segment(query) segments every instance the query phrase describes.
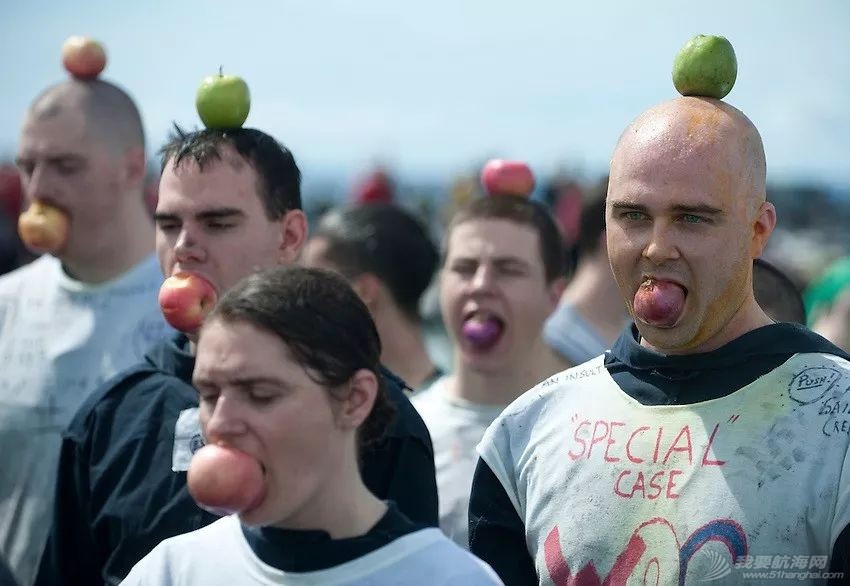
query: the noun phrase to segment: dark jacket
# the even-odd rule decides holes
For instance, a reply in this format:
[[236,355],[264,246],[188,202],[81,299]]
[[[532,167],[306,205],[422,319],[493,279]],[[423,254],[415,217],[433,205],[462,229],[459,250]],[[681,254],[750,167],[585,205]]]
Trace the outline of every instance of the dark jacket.
[[[181,334],[152,348],[145,362],[118,375],[89,397],[63,434],[53,525],[35,584],[42,585],[118,584],[136,563],[164,539],[198,529],[218,519],[196,505],[187,490],[185,466],[179,464],[204,444],[200,435],[174,438],[181,412],[198,407],[198,395],[190,382],[195,358],[188,350],[188,339]],[[399,510],[413,521],[434,526],[438,525],[437,494],[432,443],[425,425],[404,394],[405,383],[388,371],[383,371],[387,390],[397,413],[393,425],[383,440],[361,453],[364,483],[381,499],[395,501]]]

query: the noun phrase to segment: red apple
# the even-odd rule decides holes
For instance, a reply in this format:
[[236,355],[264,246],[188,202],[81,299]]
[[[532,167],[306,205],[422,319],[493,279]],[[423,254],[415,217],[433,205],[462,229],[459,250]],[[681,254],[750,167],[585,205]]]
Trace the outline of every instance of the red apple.
[[200,327],[206,314],[213,308],[217,300],[215,289],[207,280],[193,273],[181,272],[165,280],[160,290],[158,298],[161,310],[167,322],[176,329],[188,333],[196,332]]
[[103,46],[93,39],[81,36],[72,36],[67,39],[62,47],[62,62],[67,71],[77,78],[82,79],[95,79],[104,70],[106,63],[106,56]]
[[535,182],[533,174],[526,163],[519,161],[513,161],[494,159],[487,162],[481,171],[481,182],[489,195],[511,195],[529,197],[534,188]]
[[188,490],[195,501],[203,508],[219,515],[228,515],[256,508],[265,497],[265,487],[263,469],[256,459],[242,451],[219,445],[206,445],[194,454],[187,473]]
[[27,210],[18,217],[18,232],[24,244],[34,253],[55,253],[61,250],[67,242],[69,234],[70,222],[66,213],[57,208],[40,201],[34,201]]

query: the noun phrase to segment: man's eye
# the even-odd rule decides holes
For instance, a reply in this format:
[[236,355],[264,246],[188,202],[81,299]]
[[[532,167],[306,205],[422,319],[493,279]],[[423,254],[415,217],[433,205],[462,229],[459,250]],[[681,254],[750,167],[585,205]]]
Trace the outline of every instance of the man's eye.
[[704,219],[699,216],[691,214],[684,214],[681,219],[686,223],[692,224],[703,223]]
[[634,211],[628,211],[623,214],[623,217],[628,220],[634,221],[638,221],[644,219],[646,215],[642,212]]
[[157,227],[161,231],[166,233],[175,231],[179,229],[179,225],[175,223],[158,223]]
[[474,265],[461,264],[463,265],[454,265],[451,269],[455,272],[462,275],[469,275],[474,273],[476,269]]
[[212,230],[225,230],[234,226],[235,225],[231,223],[221,222],[209,222],[207,225],[208,228]]

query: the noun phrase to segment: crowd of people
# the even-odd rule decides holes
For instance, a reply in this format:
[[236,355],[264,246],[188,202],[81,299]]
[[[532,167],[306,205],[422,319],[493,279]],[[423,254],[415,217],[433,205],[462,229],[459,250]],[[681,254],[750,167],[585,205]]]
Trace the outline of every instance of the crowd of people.
[[[850,583],[850,300],[848,264],[838,263],[802,295],[793,279],[762,258],[774,228],[783,221],[767,198],[764,148],[758,130],[742,112],[718,99],[683,97],[649,107],[625,129],[614,150],[607,178],[547,202],[520,195],[472,195],[456,202],[439,239],[383,175],[363,188],[364,197],[310,219],[304,210],[297,156],[276,138],[256,128],[180,130],[158,147],[161,171],[155,210],[146,197],[147,146],[139,110],[126,91],[107,81],[70,79],[48,87],[27,110],[16,154],[22,199],[5,218],[36,201],[61,209],[70,222],[67,241],[47,254],[9,257],[0,290],[0,585],[171,584],[683,584],[703,580],[721,564],[733,584],[772,579],[744,575],[769,559],[797,583]],[[262,470],[261,498],[229,515],[202,505],[189,490],[187,473],[198,450],[217,444],[249,456]],[[178,332],[165,321],[157,297],[164,278],[186,273],[202,277],[218,298],[198,330]],[[437,343],[451,358],[446,365],[432,348]]]

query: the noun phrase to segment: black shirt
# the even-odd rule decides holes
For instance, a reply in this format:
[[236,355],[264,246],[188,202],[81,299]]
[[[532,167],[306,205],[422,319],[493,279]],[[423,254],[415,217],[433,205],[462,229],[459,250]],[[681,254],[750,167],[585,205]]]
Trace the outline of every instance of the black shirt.
[[[625,330],[605,356],[604,365],[622,391],[645,405],[693,404],[729,395],[787,361],[795,353],[812,352],[832,354],[850,360],[850,356],[823,338],[798,324],[776,323],[750,332],[714,351],[701,354],[666,356],[641,346],[638,330],[633,324]],[[491,565],[508,586],[535,585],[539,583],[533,559],[527,549],[524,526],[501,483],[483,460],[479,459],[474,477],[469,513],[471,551]],[[833,549],[829,572],[845,572],[844,581],[832,580],[829,584],[850,584],[850,526],[842,531]]]
[[[150,350],[145,362],[118,375],[89,397],[63,434],[57,485],[54,520],[36,580],[37,585],[118,584],[140,559],[166,538],[192,531],[213,522],[218,518],[197,506],[187,491],[185,472],[172,470],[176,423],[181,411],[198,406],[198,394],[190,384],[194,361],[186,336],[178,335]],[[432,444],[426,426],[405,395],[403,382],[388,371],[383,371],[387,392],[397,414],[384,439],[362,450],[361,467],[364,483],[378,498],[395,502],[401,512],[414,521],[436,527],[438,521],[437,494]]]

